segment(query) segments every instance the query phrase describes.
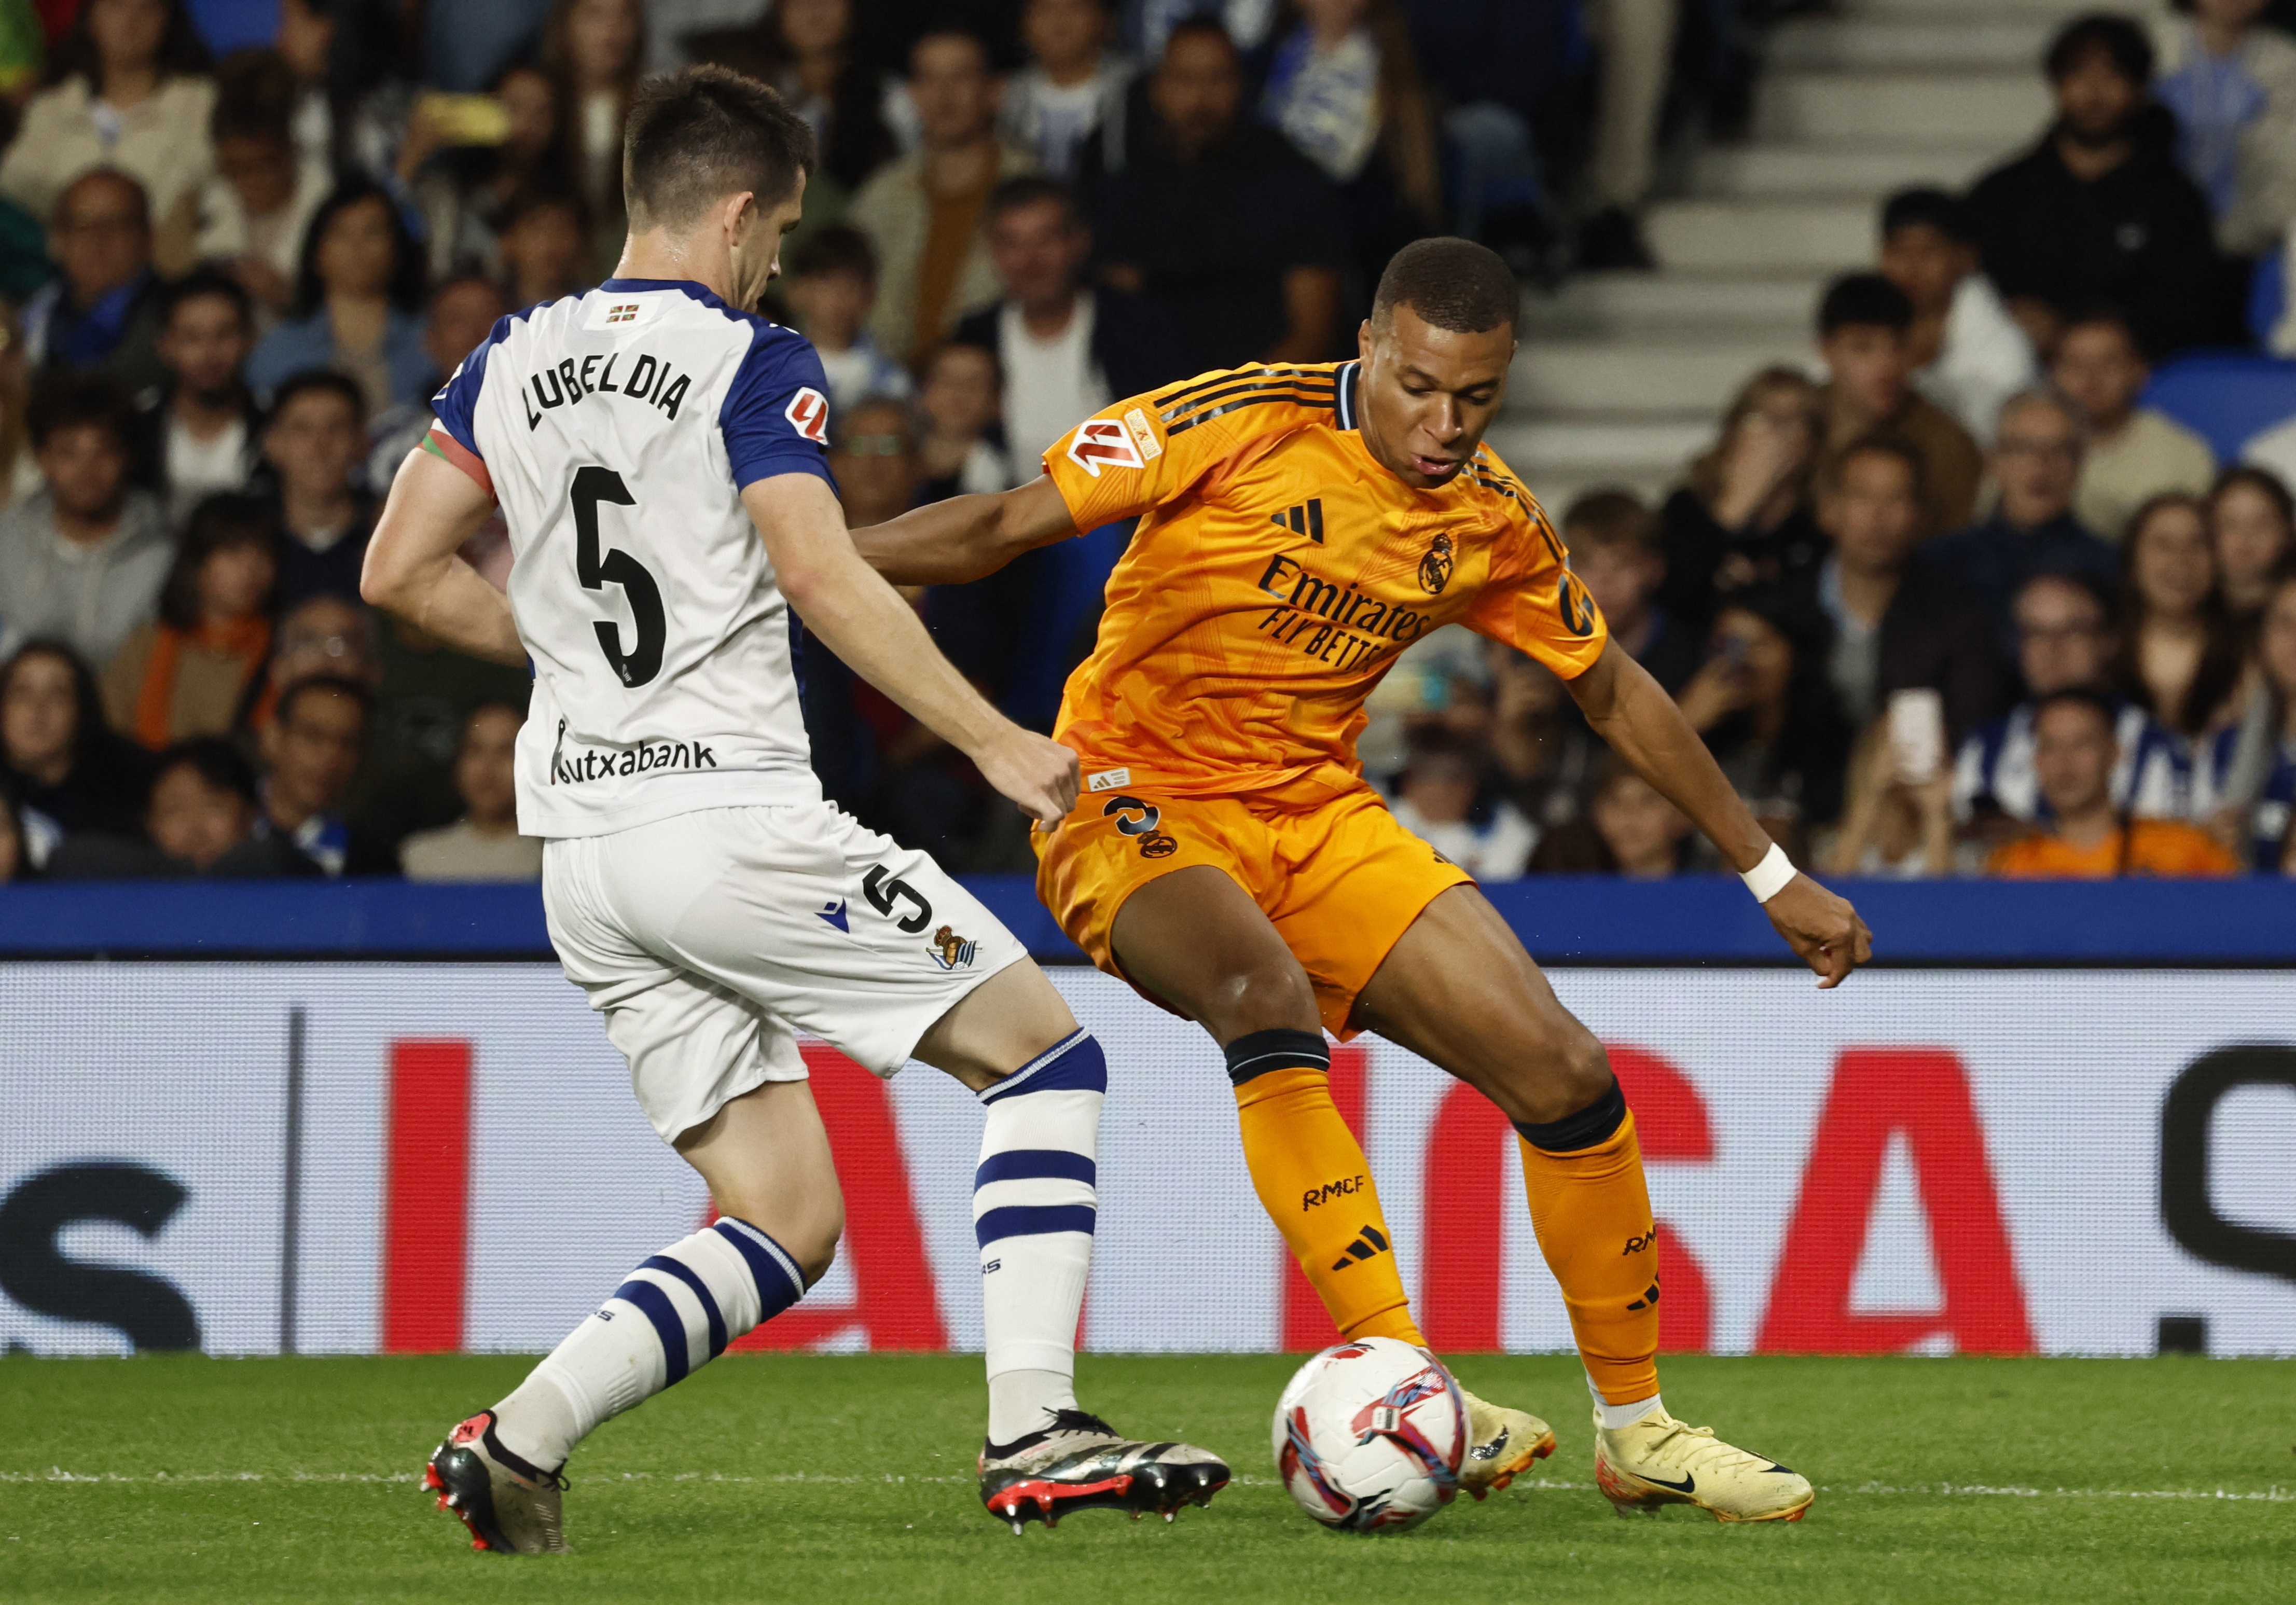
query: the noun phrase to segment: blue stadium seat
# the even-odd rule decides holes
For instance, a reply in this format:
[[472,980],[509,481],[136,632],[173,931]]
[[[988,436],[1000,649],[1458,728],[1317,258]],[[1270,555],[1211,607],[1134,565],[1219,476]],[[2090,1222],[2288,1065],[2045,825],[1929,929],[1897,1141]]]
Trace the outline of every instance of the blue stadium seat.
[[2156,371],[2142,399],[2204,437],[2221,464],[2237,461],[2242,446],[2257,433],[2296,415],[2296,362],[2245,352],[2203,352],[2174,359]]

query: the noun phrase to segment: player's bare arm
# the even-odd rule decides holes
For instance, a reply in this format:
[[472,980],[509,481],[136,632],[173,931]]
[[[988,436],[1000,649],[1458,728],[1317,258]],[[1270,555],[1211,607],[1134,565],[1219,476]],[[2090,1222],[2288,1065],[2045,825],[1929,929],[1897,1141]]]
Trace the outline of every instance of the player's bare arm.
[[1000,493],[958,495],[920,508],[882,524],[852,531],[852,542],[862,556],[885,580],[895,585],[964,584],[992,574],[1027,552],[1073,536],[1079,533],[1053,479],[1042,475],[1029,484]]
[[508,601],[457,553],[483,524],[494,510],[494,499],[464,471],[427,450],[416,449],[400,467],[364,561],[360,591],[365,600],[462,652],[489,660],[523,667],[527,659]]
[[[1741,873],[1756,867],[1773,845],[1673,700],[1633,658],[1611,642],[1593,667],[1567,684],[1592,727],[1642,775],[1691,818]],[[1778,932],[1830,988],[1871,957],[1871,933],[1851,905],[1807,874],[1798,874],[1764,905]]]
[[1079,785],[1079,761],[1071,750],[1014,724],[990,706],[937,649],[914,611],[859,554],[828,484],[816,475],[793,473],[758,480],[742,490],[742,501],[763,537],[783,591],[801,618],[848,666],[973,760],[989,783],[1042,823],[1055,823],[1073,808]]

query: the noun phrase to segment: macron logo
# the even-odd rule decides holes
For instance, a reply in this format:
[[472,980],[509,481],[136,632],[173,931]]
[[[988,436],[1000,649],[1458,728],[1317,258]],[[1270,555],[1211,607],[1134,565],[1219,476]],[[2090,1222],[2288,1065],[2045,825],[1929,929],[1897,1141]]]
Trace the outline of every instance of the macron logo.
[[802,387],[792,397],[785,410],[785,418],[800,437],[816,445],[828,446],[827,424],[829,404],[822,393],[809,387]]
[[1140,450],[1122,421],[1111,419],[1090,419],[1077,428],[1066,455],[1096,479],[1105,466],[1138,470],[1144,465]]

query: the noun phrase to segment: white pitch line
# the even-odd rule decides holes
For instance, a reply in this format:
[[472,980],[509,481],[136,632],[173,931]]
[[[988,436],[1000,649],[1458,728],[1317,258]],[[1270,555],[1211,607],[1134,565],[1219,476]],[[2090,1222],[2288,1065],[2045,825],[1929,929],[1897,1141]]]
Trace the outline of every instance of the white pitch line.
[[[2296,1503],[2296,1490],[2274,1485],[2263,1490],[2192,1489],[2095,1489],[1952,1484],[1902,1486],[1871,1483],[1855,1486],[1820,1486],[1818,1492],[1841,1495],[2022,1498],[2026,1499],[2216,1501]],[[0,1484],[199,1484],[283,1482],[300,1484],[414,1484],[418,1474],[239,1471],[141,1474],[71,1472],[53,1466],[45,1472],[0,1471]],[[660,1473],[637,1471],[606,1475],[601,1480],[695,1482],[734,1484],[971,1484],[971,1476],[847,1475],[800,1472],[752,1477],[700,1472]],[[1511,1486],[1520,1490],[1590,1491],[1595,1484],[1544,1478],[1517,1478]],[[1280,1486],[1275,1478],[1245,1476],[1232,1479],[1237,1486]]]

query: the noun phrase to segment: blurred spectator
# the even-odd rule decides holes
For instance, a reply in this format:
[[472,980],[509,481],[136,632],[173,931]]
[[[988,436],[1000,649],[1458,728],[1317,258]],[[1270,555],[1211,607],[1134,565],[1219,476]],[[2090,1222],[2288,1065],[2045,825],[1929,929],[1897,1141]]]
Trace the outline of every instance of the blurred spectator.
[[1915,314],[1906,340],[1915,387],[1949,414],[1979,442],[1989,444],[2002,403],[2034,382],[2037,375],[2031,345],[1979,266],[1976,240],[1965,202],[1934,187],[1901,191],[1889,199],[1882,212],[1880,272],[1907,296]]
[[2074,504],[2075,514],[2084,525],[2111,543],[2120,541],[2135,508],[2152,496],[2171,490],[2196,495],[2207,491],[2215,472],[2214,454],[2205,440],[2163,413],[2136,405],[2151,373],[2127,321],[2117,313],[2101,310],[2072,313],[2064,326],[2050,371],[2051,383],[2084,414],[2087,438]]
[[1551,670],[1516,650],[1491,642],[1485,647],[1491,683],[1485,784],[1545,833],[1581,820],[1603,746],[1578,716],[1562,681]]
[[29,422],[31,444],[46,487],[0,512],[0,651],[30,636],[56,637],[91,662],[105,662],[133,631],[152,617],[174,553],[166,519],[156,496],[128,484],[133,415],[116,387],[105,381],[66,374],[47,379],[33,397]]
[[160,598],[160,618],[132,634],[103,670],[103,688],[110,724],[155,750],[188,737],[226,734],[234,728],[248,690],[268,661],[271,641],[270,604],[277,579],[279,533],[272,511],[261,499],[222,493],[202,502],[192,516]]
[[490,703],[472,711],[463,729],[454,780],[465,811],[454,824],[409,836],[400,846],[400,862],[408,879],[419,881],[538,881],[542,871],[543,841],[519,835],[516,818],[515,746],[525,717],[518,708]]
[[846,202],[875,172],[900,155],[901,147],[885,116],[889,86],[883,66],[882,28],[871,29],[872,38],[857,30],[853,0],[777,0],[752,27],[701,34],[693,41],[693,59],[730,66],[772,85],[812,128],[818,143],[821,167],[808,183],[807,212],[835,222]]
[[95,678],[82,660],[61,642],[36,641],[18,649],[0,667],[0,789],[14,797],[25,832],[25,859],[35,868],[43,867],[66,834],[86,831],[131,833],[136,827],[149,776],[146,756],[107,728]]
[[351,850],[351,834],[339,813],[364,757],[373,695],[360,682],[324,675],[299,680],[282,690],[273,722],[262,733],[261,746],[266,769],[255,834],[289,842],[332,878],[344,874]]
[[866,328],[876,293],[876,258],[866,236],[848,225],[830,225],[808,234],[790,249],[783,287],[794,326],[813,343],[829,382],[833,416],[870,397],[906,397],[912,383],[906,368],[882,351]]
[[213,170],[208,125],[215,94],[208,53],[179,0],[85,0],[49,53],[45,88],[26,103],[14,138],[0,159],[0,193],[40,217],[49,215],[76,177],[100,168],[116,169],[136,180],[147,200],[146,220],[178,243],[167,256],[171,269],[187,265],[192,215],[198,190]]
[[909,88],[922,123],[919,149],[888,164],[865,184],[852,201],[848,218],[869,237],[877,255],[880,285],[869,327],[879,347],[916,367],[966,314],[994,300],[997,289],[980,227],[989,194],[998,181],[1032,165],[1025,152],[1000,144],[995,135],[996,86],[985,45],[964,33],[937,31],[922,37],[912,51]]
[[1007,79],[998,123],[1006,141],[1031,153],[1041,170],[1064,180],[1074,175],[1079,144],[1095,131],[1120,150],[1124,141],[1128,89],[1137,70],[1133,61],[1114,50],[1109,0],[1025,0],[1021,12],[1021,31],[1030,63]]
[[[1352,299],[1367,313],[1373,288],[1393,253],[1413,240],[1441,230],[1444,206],[1431,96],[1420,74],[1398,0],[1292,0],[1301,20],[1275,45],[1262,97],[1261,115],[1338,187],[1353,267]],[[1614,0],[1613,9],[1649,4],[1649,0]],[[1658,1],[1670,13],[1672,0]]]
[[365,414],[358,388],[341,373],[319,369],[297,374],[282,386],[264,438],[264,452],[277,480],[280,525],[284,532],[279,584],[280,605],[287,609],[314,595],[327,594],[355,600],[375,508],[362,473],[365,454]]
[[2296,553],[2296,506],[2286,486],[2272,473],[2253,467],[2235,466],[2218,476],[2208,496],[2209,527],[2218,582],[2228,611],[2244,633],[2252,629],[2272,592],[2275,576]]
[[1630,492],[1612,489],[1587,493],[1573,502],[1564,514],[1561,528],[1574,569],[1594,597],[1609,626],[1611,639],[1644,667],[1670,695],[1678,691],[1702,662],[1702,648],[1692,627],[1676,619],[1657,600],[1667,573],[1655,517]]
[[287,688],[308,677],[330,677],[353,680],[372,691],[383,678],[373,617],[365,607],[335,595],[321,594],[283,610],[274,633],[272,655],[265,674],[264,684],[249,712],[248,723],[258,736],[272,724],[279,699]]
[[258,466],[262,419],[242,373],[254,343],[253,307],[239,282],[209,270],[201,270],[168,287],[157,351],[168,375],[167,383],[139,410],[134,450],[135,480],[162,495],[170,525],[178,528],[199,502],[214,492],[243,490]]
[[2099,692],[2074,690],[2043,698],[2034,712],[2035,762],[2039,792],[2050,809],[2046,826],[1994,850],[1987,872],[1996,877],[2106,879],[2130,876],[2222,876],[2239,867],[2229,853],[2204,831],[2182,821],[2132,818],[2116,806],[2112,782],[2119,755],[2114,705]]
[[297,89],[292,71],[275,51],[248,49],[226,59],[218,70],[217,100],[210,126],[217,176],[208,181],[201,198],[201,225],[195,246],[199,258],[223,266],[271,317],[283,314],[291,304],[305,234],[332,185],[332,173],[324,159],[298,153],[292,133]]
[[934,353],[924,368],[916,400],[923,428],[918,448],[921,499],[931,501],[963,494],[992,494],[1010,487],[1015,478],[1004,451],[998,420],[1002,384],[995,353],[979,346],[951,341]]
[[862,528],[888,520],[915,505],[919,479],[914,425],[908,406],[896,400],[872,399],[849,410],[839,422],[829,457],[849,528]]
[[1053,180],[1026,176],[1004,181],[990,199],[987,228],[989,250],[1004,299],[960,323],[955,338],[996,352],[1004,374],[1003,415],[1013,463],[1027,476],[1051,446],[1082,419],[1120,397],[1141,394],[1184,375],[1175,356],[1178,337],[1160,307],[1144,298],[1081,287],[1080,277],[1092,244],[1070,190]]
[[427,80],[449,92],[471,92],[493,80],[507,63],[529,48],[552,10],[552,0],[491,0],[484,6],[458,7],[449,4],[427,4],[422,7],[424,68]]
[[1686,720],[1704,737],[1729,781],[1771,835],[1800,862],[1809,831],[1834,821],[1840,811],[1851,733],[1827,680],[1825,657],[1815,623],[1775,593],[1747,593],[1725,606],[1714,625],[1708,661],[1677,697]]
[[[299,161],[316,161],[339,176],[358,175],[379,180],[389,174],[414,103],[408,86],[398,79],[400,32],[406,9],[390,0],[278,0],[278,24],[273,45],[297,78],[298,104],[294,126]],[[430,8],[435,16],[452,18],[459,36],[482,37],[488,24],[538,0],[490,0],[483,6],[439,5]],[[442,56],[430,61],[433,80],[448,88],[476,88],[478,84],[454,82],[439,70],[447,63]]]
[[763,12],[776,9],[770,0],[647,0],[648,32],[646,71],[657,73],[671,72],[696,59],[690,46],[695,40],[714,31],[753,25]]
[[2296,874],[2296,571],[2284,571],[2271,585],[2258,632],[2259,717],[2223,730],[2210,741],[2197,767],[2195,812],[2235,845],[2257,873]]
[[2160,725],[2188,739],[2204,734],[2223,716],[2242,676],[2243,645],[2218,585],[2204,504],[2195,497],[2172,492],[2150,500],[2134,516],[2121,553],[2118,670],[2122,694],[2146,708]]
[[423,221],[432,277],[478,271],[492,274],[500,269],[496,228],[500,212],[513,198],[532,189],[572,184],[571,162],[562,142],[559,88],[539,68],[521,64],[507,68],[496,78],[488,94],[499,109],[499,126],[463,126],[429,103],[419,103],[398,152],[398,171]]
[[376,496],[384,496],[408,452],[416,448],[436,419],[429,401],[472,351],[489,340],[495,323],[511,310],[499,287],[489,277],[471,274],[442,281],[432,292],[423,327],[423,348],[430,369],[420,400],[396,404],[369,423],[370,449],[365,473],[367,488]]
[[26,303],[21,320],[28,360],[33,369],[106,373],[132,394],[163,380],[155,347],[164,299],[152,261],[152,233],[143,190],[135,181],[116,171],[102,168],[74,180],[56,205],[50,235],[61,274]]
[[371,180],[357,177],[337,186],[313,218],[304,247],[292,315],[265,336],[248,364],[248,380],[260,397],[277,406],[276,393],[288,379],[313,369],[333,369],[355,381],[368,414],[379,414],[394,402],[422,399],[430,365],[421,340],[425,263],[390,193]]
[[1972,435],[1910,384],[1908,336],[1915,316],[1912,301],[1893,283],[1878,274],[1857,273],[1834,279],[1822,299],[1817,319],[1818,349],[1830,376],[1818,402],[1824,413],[1824,450],[1831,454],[1872,435],[1886,433],[1906,443],[1922,458],[1924,505],[1923,533],[1932,536],[1964,524],[1973,516],[1983,460]]
[[1879,437],[1851,446],[1820,470],[1817,515],[1833,549],[1819,567],[1797,576],[1787,589],[1799,606],[1828,621],[1831,635],[1825,672],[1843,713],[1859,729],[1874,722],[1901,692],[1922,688],[1937,693],[1943,717],[1940,741],[1956,739],[1997,711],[2005,700],[1988,617],[1980,602],[1949,575],[1912,561],[1920,538],[1920,456],[1902,442]]
[[1702,634],[1726,596],[1751,585],[1774,585],[1819,561],[1826,548],[1812,513],[1810,491],[1823,430],[1819,388],[1805,375],[1784,366],[1764,369],[1746,382],[1724,414],[1715,446],[1693,463],[1685,484],[1665,502],[1660,516],[1666,577],[1660,598],[1663,605]]
[[21,880],[37,874],[28,856],[25,825],[12,791],[4,785],[0,785],[0,886]]
[[2145,350],[2162,356],[2227,333],[2208,203],[2156,135],[2157,111],[2147,99],[2153,53],[2140,26],[2126,18],[2090,12],[2070,22],[2055,36],[2044,63],[2057,102],[2057,119],[2032,151],[1983,176],[1969,199],[1986,270],[2040,353],[2053,353],[2063,317],[2074,307],[2103,301],[2125,307]]
[[556,82],[558,108],[563,128],[560,143],[572,159],[572,176],[590,230],[578,272],[579,283],[595,283],[610,275],[627,234],[622,190],[623,129],[631,94],[644,65],[646,19],[638,0],[558,0],[542,33],[541,62]]
[[18,323],[4,299],[0,301],[0,510],[38,489],[42,482],[28,440],[30,376]]
[[218,737],[203,737],[175,744],[157,757],[141,835],[82,831],[66,838],[48,863],[46,873],[54,880],[178,878],[191,874],[229,879],[317,877],[319,867],[283,838],[255,834],[259,814],[258,784],[252,766],[234,746]]
[[1274,131],[1241,116],[1245,81],[1235,46],[1219,24],[1197,18],[1175,26],[1146,92],[1152,118],[1131,133],[1121,168],[1106,168],[1089,145],[1079,177],[1107,284],[1128,293],[1145,293],[1160,299],[1180,330],[1177,353],[1186,373],[1257,361],[1318,363],[1337,354],[1347,243],[1341,210],[1329,181]]
[[2227,251],[2246,256],[2276,246],[2288,223],[2296,219],[2296,163],[2287,148],[2296,138],[2296,44],[2259,20],[2269,0],[2170,0],[2188,20],[2156,24],[2153,36],[2159,56],[2152,93],[2176,117],[2177,163],[2205,195],[2217,219],[2218,242]]
[[586,274],[594,259],[584,202],[579,195],[569,190],[535,190],[516,196],[497,214],[498,248],[503,282],[510,305],[524,308],[579,293],[594,280]]
[[[2033,764],[2033,717],[2038,701],[2064,691],[2105,691],[2114,648],[2108,604],[2101,587],[2082,577],[2046,572],[2030,578],[2019,591],[2013,609],[2020,644],[2018,661],[2028,700],[1964,740],[1955,761],[1954,810],[1957,821],[1987,834],[1996,823],[2031,822],[2046,814]],[[2142,816],[2180,816],[2187,808],[2188,767],[2180,740],[2155,724],[2139,704],[2120,704],[2115,733],[2120,754],[2112,780],[2115,805]]]
[[1608,855],[1615,872],[1631,879],[1663,879],[1683,869],[1684,849],[1693,828],[1687,816],[1615,754],[1607,757],[1597,779],[1587,817]]
[[[1557,219],[1543,184],[1536,146],[1557,124],[1582,121],[1584,99],[1576,82],[1584,63],[1584,18],[1577,0],[1401,0],[1410,18],[1419,60],[1441,92],[1446,162],[1453,179],[1458,232],[1492,246],[1526,277],[1551,264]],[[1579,263],[1590,268],[1604,265],[1601,226],[1589,217],[1579,240]],[[1648,256],[1636,234],[1611,259],[1632,266]]]
[[1951,872],[1955,856],[1952,769],[1929,750],[1911,751],[1893,739],[1889,722],[1878,720],[1865,732],[1852,755],[1848,797],[1841,826],[1817,865],[1828,874],[1864,878],[1907,879],[1933,878]]
[[2041,572],[2070,572],[2103,585],[2111,585],[2117,566],[2112,549],[2079,523],[2070,510],[2080,467],[2081,422],[2068,402],[2048,392],[2032,391],[2013,398],[2004,407],[1989,463],[2000,494],[1989,518],[1929,545],[1923,556],[1976,594],[1993,620],[1997,643],[2005,657],[2015,652],[2016,642],[2011,603],[2028,578]]
[[346,811],[364,851],[355,872],[387,872],[398,867],[397,848],[411,832],[447,825],[463,814],[464,803],[454,787],[455,769],[470,718],[479,708],[495,704],[523,711],[533,685],[529,669],[480,660],[456,651],[403,620],[383,618],[373,638],[375,700],[367,764]]
[[1592,213],[1582,225],[1578,260],[1586,268],[1646,268],[1655,266],[1641,237],[1638,217],[1654,180],[1660,122],[1672,62],[1677,7],[1669,0],[1599,0],[1590,8],[1601,50],[1600,75],[1595,92],[1593,142],[1587,176]]
[[1423,737],[1414,743],[1390,805],[1397,822],[1478,880],[1492,881],[1520,878],[1539,837],[1536,828],[1507,800],[1479,807],[1477,766],[1472,749],[1463,743]]

